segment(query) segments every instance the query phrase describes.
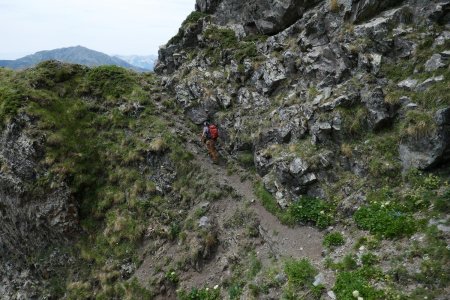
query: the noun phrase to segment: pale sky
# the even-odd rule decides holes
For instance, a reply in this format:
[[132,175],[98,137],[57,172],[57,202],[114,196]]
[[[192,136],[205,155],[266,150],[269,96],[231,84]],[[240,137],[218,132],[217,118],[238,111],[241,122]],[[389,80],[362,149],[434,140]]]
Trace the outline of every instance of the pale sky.
[[170,38],[176,34],[182,22],[195,7],[195,0],[0,0],[0,59],[15,59],[39,51],[79,45],[111,55],[117,54],[124,55],[136,54],[141,55],[157,54],[159,46],[165,44]]

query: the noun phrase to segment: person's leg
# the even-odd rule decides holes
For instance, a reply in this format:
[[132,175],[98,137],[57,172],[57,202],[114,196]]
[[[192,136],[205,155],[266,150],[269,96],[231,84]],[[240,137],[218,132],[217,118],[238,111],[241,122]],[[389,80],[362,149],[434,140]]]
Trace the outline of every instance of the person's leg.
[[206,144],[208,152],[208,153],[212,159],[213,157],[212,144],[212,140],[207,140]]
[[215,146],[215,141],[213,140],[211,140],[211,156],[214,162],[217,163],[218,161],[219,156]]

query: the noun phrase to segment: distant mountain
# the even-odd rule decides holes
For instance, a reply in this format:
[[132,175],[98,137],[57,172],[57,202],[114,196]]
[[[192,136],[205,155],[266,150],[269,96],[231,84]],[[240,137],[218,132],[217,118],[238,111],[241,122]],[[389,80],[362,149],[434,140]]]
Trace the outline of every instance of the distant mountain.
[[153,70],[155,64],[157,59],[157,55],[153,55],[143,56],[133,55],[125,56],[118,55],[114,56],[125,61],[132,65],[145,69],[149,70]]
[[148,69],[137,67],[117,57],[112,57],[106,54],[80,46],[70,47],[44,51],[41,51],[31,55],[26,56],[16,60],[0,60],[0,67],[7,67],[13,69],[23,69],[32,67],[41,62],[47,60],[56,60],[64,62],[84,65],[89,66],[114,65],[141,72],[148,71]]

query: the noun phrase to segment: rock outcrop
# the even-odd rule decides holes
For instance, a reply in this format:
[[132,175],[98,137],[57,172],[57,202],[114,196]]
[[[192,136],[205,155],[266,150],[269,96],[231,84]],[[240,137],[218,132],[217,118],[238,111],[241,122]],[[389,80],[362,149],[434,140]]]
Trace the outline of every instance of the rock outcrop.
[[44,247],[50,243],[63,241],[69,238],[71,233],[78,231],[78,210],[73,197],[69,188],[63,184],[59,186],[37,192],[40,186],[34,186],[45,174],[45,169],[41,167],[40,161],[43,157],[45,146],[43,137],[31,137],[30,132],[30,125],[34,121],[26,115],[22,115],[10,121],[0,137],[0,161],[1,165],[0,182],[0,212],[2,219],[0,229],[0,247],[2,255],[6,255],[12,251],[25,254],[27,250],[32,248],[36,249]]
[[435,126],[432,124],[428,124],[431,128],[436,127],[428,132],[422,137],[410,137],[400,144],[399,148],[400,158],[402,162],[404,170],[407,170],[413,168],[424,170],[438,166],[448,161],[450,156],[450,108],[437,110],[434,118]]
[[[392,129],[395,123],[401,122],[407,111],[419,107],[410,101],[401,106],[401,96],[407,97],[411,93],[425,93],[443,81],[443,75],[430,75],[429,79],[413,78],[421,68],[426,72],[443,72],[448,65],[444,48],[446,32],[430,30],[446,19],[447,1],[418,2],[414,1],[371,0],[329,1],[198,1],[196,6],[197,10],[208,15],[183,30],[181,36],[189,37],[161,48],[157,72],[163,76],[163,85],[175,92],[177,100],[194,123],[198,124],[207,119],[216,119],[227,134],[226,147],[231,153],[252,147],[257,172],[265,178],[266,186],[275,194],[282,191],[289,199],[301,194],[323,194],[320,187],[334,181],[336,172],[343,166],[336,157],[325,159],[313,154],[310,148],[318,148],[335,153],[344,144],[369,132],[376,133]],[[404,141],[399,147],[398,161],[402,161],[404,168],[428,169],[444,163],[448,144],[444,125],[437,125],[436,135],[416,141]],[[434,52],[424,65],[394,82],[387,71],[401,60],[415,59],[423,39],[435,40]],[[292,174],[289,164],[308,158],[316,163],[309,171]],[[235,42],[208,44],[208,36],[213,32]],[[352,156],[350,165],[359,166],[365,158]],[[197,54],[188,59],[184,52],[190,49],[187,44],[195,48]],[[354,174],[369,176],[367,169],[357,167]],[[420,35],[416,33],[416,27],[431,29]],[[393,90],[402,88],[406,95],[393,95]],[[244,58],[232,54],[245,51]],[[291,153],[299,144],[300,153]],[[215,52],[214,61],[208,56]],[[450,103],[440,103],[441,108]],[[396,160],[388,164],[398,165]],[[196,35],[190,34],[195,27]]]
[[230,0],[226,1],[220,0],[197,0],[196,7],[201,12],[213,14],[214,22],[220,25],[226,25],[235,24],[243,27],[246,33],[261,34],[274,34],[279,32],[291,25],[300,18],[304,11],[309,8],[320,2],[320,0],[303,0],[299,1],[287,0],[278,1],[268,0],[252,0],[248,1]]
[[5,297],[15,293],[15,289],[22,290],[17,299],[30,299],[39,295],[38,291],[42,288],[34,276],[36,272],[48,272],[57,265],[62,266],[68,263],[67,258],[55,253],[54,257],[43,266],[36,265],[30,270],[26,264],[29,258],[49,251],[49,246],[60,246],[65,244],[80,231],[77,205],[70,189],[63,183],[58,186],[46,187],[43,181],[47,170],[41,164],[45,149],[45,140],[43,136],[33,136],[32,128],[35,121],[24,113],[10,120],[0,134],[0,277],[6,281],[0,283],[5,290],[0,289],[0,296]]

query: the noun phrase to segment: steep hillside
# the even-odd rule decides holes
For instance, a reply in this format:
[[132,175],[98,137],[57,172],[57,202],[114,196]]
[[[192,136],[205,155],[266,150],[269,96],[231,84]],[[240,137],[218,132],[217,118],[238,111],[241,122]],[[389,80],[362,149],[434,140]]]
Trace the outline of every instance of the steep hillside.
[[114,65],[137,71],[147,71],[147,69],[133,65],[117,57],[112,57],[106,54],[80,46],[70,47],[51,50],[41,51],[16,60],[0,60],[0,66],[15,69],[23,69],[35,66],[41,62],[48,60],[57,60],[63,62],[83,65],[88,66]]
[[[160,51],[156,74],[138,74],[112,65],[92,68],[49,61],[23,71],[0,70],[0,298],[5,299],[413,299],[448,299],[450,295],[449,203],[450,151],[450,46],[450,1],[329,0],[275,1],[197,0],[196,11],[187,17],[177,34]],[[213,166],[199,137],[201,125],[207,118],[220,126],[220,163]]]
[[[448,297],[449,250],[444,246],[448,244],[448,185],[450,150],[449,20],[450,2],[443,1],[284,1],[274,4],[269,1],[200,1],[196,3],[198,11],[188,17],[177,35],[161,50],[156,72],[162,76],[163,85],[175,93],[178,104],[192,121],[199,124],[208,118],[221,125],[223,148],[245,165],[254,167],[260,178],[255,187],[266,208],[287,224],[312,224],[326,230],[324,257],[322,262],[313,259],[314,264],[334,271],[334,278],[321,268],[326,288],[334,291],[338,299],[352,299],[352,290],[358,290],[365,299],[382,299],[399,297],[420,298],[423,294],[430,298],[444,299]],[[312,297],[306,285],[297,290],[288,284],[285,294],[292,298]],[[261,284],[243,283],[243,292],[258,286],[256,298],[271,298],[269,289],[261,289]],[[375,261],[367,267],[361,258],[371,256]],[[340,262],[343,253],[348,255]],[[371,289],[364,288],[370,282]]]

